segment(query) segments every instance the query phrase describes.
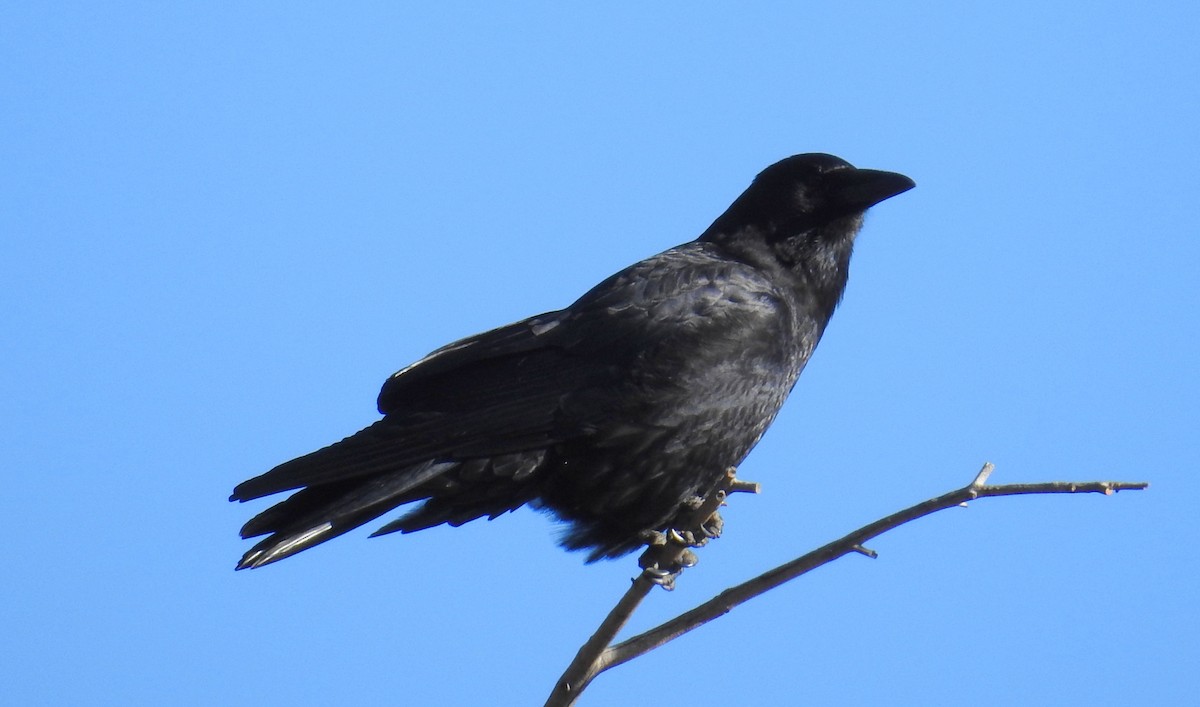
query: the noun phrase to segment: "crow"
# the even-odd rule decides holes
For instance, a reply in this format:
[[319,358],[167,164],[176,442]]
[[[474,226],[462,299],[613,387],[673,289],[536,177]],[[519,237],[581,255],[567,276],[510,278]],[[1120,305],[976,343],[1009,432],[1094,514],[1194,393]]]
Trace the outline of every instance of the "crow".
[[587,562],[617,557],[639,549],[653,533],[668,530],[729,467],[738,466],[770,425],[816,346],[845,289],[852,248],[867,208],[916,186],[910,178],[896,173],[856,168],[836,156],[816,153],[791,156],[768,167],[697,240],[662,252],[610,276],[569,306],[448,344],[387,378],[377,400],[382,419],[341,441],[283,464],[236,486],[230,500],[246,501],[299,488],[294,494],[255,516],[240,530],[243,538],[267,535],[243,556],[236,569],[259,568],[331,539],[408,503],[423,502],[373,533],[412,532],[445,523],[456,526],[481,517],[493,518],[527,504],[549,512],[568,524],[559,544],[570,550],[588,550]]

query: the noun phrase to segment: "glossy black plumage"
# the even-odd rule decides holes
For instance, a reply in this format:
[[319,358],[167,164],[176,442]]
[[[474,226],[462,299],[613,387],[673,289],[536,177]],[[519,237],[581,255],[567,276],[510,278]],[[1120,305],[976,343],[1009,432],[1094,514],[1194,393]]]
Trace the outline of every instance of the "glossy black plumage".
[[647,531],[669,528],[688,500],[745,457],[774,418],[815,347],[844,290],[852,247],[866,208],[912,187],[912,180],[894,173],[856,169],[841,159],[822,153],[792,156],[766,169],[699,239],[648,258],[606,279],[570,306],[450,344],[388,378],[378,398],[382,419],[343,441],[281,465],[236,487],[230,500],[244,501],[299,488],[291,497],[259,514],[242,528],[242,537],[268,536],[245,554],[237,568],[261,567],[343,533],[410,502],[424,502],[375,533],[406,531],[496,516],[526,504],[547,509],[570,524],[561,544],[570,549],[589,549],[589,560],[622,555],[640,547]]

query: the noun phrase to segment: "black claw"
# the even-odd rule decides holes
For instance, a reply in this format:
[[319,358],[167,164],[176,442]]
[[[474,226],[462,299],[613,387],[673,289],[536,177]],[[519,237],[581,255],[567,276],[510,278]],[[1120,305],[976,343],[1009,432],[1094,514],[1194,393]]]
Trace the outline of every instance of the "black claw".
[[706,536],[706,538],[719,538],[723,530],[723,519],[718,512],[714,512],[701,526],[701,530]]

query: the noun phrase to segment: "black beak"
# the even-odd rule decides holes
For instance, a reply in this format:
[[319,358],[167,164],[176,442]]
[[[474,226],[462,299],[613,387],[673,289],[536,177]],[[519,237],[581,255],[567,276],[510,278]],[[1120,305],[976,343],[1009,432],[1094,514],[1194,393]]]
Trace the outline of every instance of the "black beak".
[[824,175],[829,192],[828,203],[837,211],[847,214],[860,212],[882,201],[914,188],[916,183],[907,176],[897,173],[877,170],[849,168],[832,171]]

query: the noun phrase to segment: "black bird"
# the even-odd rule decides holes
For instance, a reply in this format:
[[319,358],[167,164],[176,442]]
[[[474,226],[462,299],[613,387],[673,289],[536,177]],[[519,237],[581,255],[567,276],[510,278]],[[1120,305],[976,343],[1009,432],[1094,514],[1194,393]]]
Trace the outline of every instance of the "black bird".
[[238,485],[229,500],[246,501],[294,489],[302,489],[251,519],[240,531],[243,538],[268,535],[243,556],[237,569],[262,567],[344,533],[407,503],[424,502],[374,533],[410,532],[445,523],[456,526],[484,516],[491,519],[528,503],[570,523],[560,542],[566,549],[589,549],[588,561],[619,556],[639,548],[651,532],[669,529],[694,498],[745,457],[775,417],[818,342],[845,288],[853,243],[867,208],[915,186],[901,174],[856,168],[831,154],[802,154],[769,166],[697,240],[660,253],[607,278],[565,309],[549,312],[444,346],[386,379],[377,402],[381,420],[340,442],[288,462]]

